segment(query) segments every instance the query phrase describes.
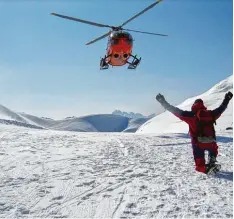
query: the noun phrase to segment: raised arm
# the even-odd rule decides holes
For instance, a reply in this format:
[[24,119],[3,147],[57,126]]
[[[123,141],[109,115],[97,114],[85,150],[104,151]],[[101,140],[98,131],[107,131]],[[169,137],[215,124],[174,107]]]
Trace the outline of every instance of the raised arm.
[[229,92],[225,94],[225,97],[223,101],[219,107],[211,111],[214,117],[216,121],[226,109],[228,105],[230,100],[232,99],[233,95],[231,92]]
[[163,95],[159,94],[156,96],[156,100],[167,110],[183,121],[185,121],[185,122],[189,120],[189,119],[194,117],[194,113],[190,111],[185,111],[171,105],[166,101]]

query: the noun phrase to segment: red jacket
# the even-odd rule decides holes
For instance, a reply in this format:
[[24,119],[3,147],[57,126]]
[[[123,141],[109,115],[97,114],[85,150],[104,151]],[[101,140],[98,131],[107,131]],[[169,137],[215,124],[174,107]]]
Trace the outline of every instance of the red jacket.
[[[173,106],[166,102],[162,104],[166,110],[170,111],[172,113],[176,116],[181,120],[185,122],[189,125],[189,132],[192,139],[192,143],[197,143],[197,135],[198,131],[197,124],[197,119],[195,115],[195,112],[191,111],[184,111],[178,108]],[[228,102],[224,100],[221,105],[217,108],[213,110],[209,110],[211,113],[215,121],[218,119],[225,110],[227,108]],[[214,132],[214,136],[216,139],[215,130]]]

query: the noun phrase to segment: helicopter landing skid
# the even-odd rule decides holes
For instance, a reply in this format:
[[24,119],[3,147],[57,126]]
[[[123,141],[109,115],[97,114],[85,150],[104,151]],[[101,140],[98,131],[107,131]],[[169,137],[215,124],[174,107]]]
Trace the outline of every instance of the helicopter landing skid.
[[106,61],[106,57],[107,59],[106,55],[104,58],[101,58],[100,63],[100,70],[104,70],[109,68],[109,65]]
[[136,69],[136,68],[139,64],[141,60],[141,58],[138,59],[135,54],[135,56],[130,55],[132,58],[133,56],[133,58],[132,62],[126,62],[129,63],[128,69]]

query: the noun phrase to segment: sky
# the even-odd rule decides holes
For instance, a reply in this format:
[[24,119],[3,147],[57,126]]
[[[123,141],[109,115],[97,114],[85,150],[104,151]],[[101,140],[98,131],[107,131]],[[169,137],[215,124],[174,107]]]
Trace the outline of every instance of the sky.
[[38,116],[44,116],[57,119],[69,116],[80,116],[92,114],[111,113],[115,110],[130,111],[147,115],[160,112],[162,108],[155,99],[156,94],[162,93],[168,102],[176,105],[188,98],[203,93],[218,82],[233,74],[233,13],[232,0],[164,0],[146,13],[127,24],[126,28],[165,34],[170,35],[166,37],[154,36],[137,33],[132,33],[134,40],[133,53],[142,58],[140,65],[134,70],[128,70],[126,65],[121,67],[111,67],[107,70],[101,71],[99,67],[100,58],[105,55],[108,37],[86,47],[85,43],[107,32],[109,28],[101,28],[63,19],[49,14],[53,12],[105,24],[117,26],[125,21],[155,1],[153,0],[88,0],[71,0],[67,1],[57,0],[44,1],[34,0],[0,0],[0,103],[14,111],[24,112]]

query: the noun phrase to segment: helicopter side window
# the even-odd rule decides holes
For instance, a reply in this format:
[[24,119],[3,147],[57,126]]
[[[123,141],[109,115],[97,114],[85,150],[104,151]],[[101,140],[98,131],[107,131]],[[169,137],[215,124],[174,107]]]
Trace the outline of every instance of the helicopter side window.
[[114,45],[118,44],[119,40],[116,38],[115,38],[111,40],[111,44]]
[[130,45],[134,44],[133,43],[133,42],[132,38],[129,38],[125,41]]

